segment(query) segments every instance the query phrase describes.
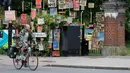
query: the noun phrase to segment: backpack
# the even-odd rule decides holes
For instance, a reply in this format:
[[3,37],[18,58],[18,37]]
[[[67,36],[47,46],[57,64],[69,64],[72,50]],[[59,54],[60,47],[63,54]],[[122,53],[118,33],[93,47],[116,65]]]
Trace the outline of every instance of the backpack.
[[18,49],[15,47],[10,47],[12,48],[8,49],[8,54],[9,58],[13,58],[11,59],[16,58],[16,53],[17,55]]

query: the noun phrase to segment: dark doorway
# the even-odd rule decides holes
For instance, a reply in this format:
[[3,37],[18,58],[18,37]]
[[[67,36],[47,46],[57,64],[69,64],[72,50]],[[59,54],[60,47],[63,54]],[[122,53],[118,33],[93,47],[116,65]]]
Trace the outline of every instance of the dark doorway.
[[85,38],[82,42],[82,47],[81,52],[82,56],[87,56],[89,53],[89,41],[86,41]]
[[62,28],[61,37],[61,41],[62,39],[61,44],[62,52],[63,56],[79,56],[80,54],[80,27],[78,26],[65,26]]
[[82,32],[82,36],[81,49],[81,55],[84,56],[88,55],[89,53],[89,41],[86,41],[85,36],[86,32],[85,31],[85,27],[83,25]]

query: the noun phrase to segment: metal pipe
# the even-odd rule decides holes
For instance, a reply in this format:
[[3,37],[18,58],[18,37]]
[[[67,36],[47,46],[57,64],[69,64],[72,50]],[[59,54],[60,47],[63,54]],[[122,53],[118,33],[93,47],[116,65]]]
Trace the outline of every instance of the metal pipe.
[[90,8],[90,23],[92,23],[92,12]]
[[[10,50],[12,43],[12,23],[13,22],[9,21],[8,28],[8,34],[9,32],[8,39],[8,49]],[[10,5],[9,7],[8,5],[8,11],[12,10],[11,9]]]
[[24,12],[24,0],[22,2],[22,12]]
[[81,11],[81,25],[82,23],[83,14],[82,16],[83,12],[84,11]]

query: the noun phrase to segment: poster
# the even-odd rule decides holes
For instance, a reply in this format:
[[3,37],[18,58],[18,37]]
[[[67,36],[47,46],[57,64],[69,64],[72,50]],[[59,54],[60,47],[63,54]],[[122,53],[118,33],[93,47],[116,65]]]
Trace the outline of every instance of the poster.
[[76,18],[76,12],[70,12],[70,17],[75,18]]
[[31,16],[33,20],[36,16],[36,9],[31,9]]
[[73,22],[73,18],[72,17],[68,17],[67,19],[67,23],[72,23]]
[[94,3],[88,3],[88,8],[94,8]]
[[79,11],[80,9],[80,4],[79,0],[73,0],[73,6],[74,4],[73,8],[74,6],[74,10]]
[[85,10],[85,6],[81,6],[81,10]]
[[57,8],[50,8],[50,15],[56,15],[57,13]]
[[37,9],[41,8],[41,0],[36,0],[36,7]]
[[31,25],[31,29],[33,32],[35,27],[34,26],[34,22],[32,20]]
[[80,0],[80,6],[86,6],[87,2],[87,0]]
[[46,14],[45,15],[47,14],[47,10],[42,10],[42,14]]
[[60,15],[56,17],[58,18],[56,18],[58,23],[60,23],[62,20],[61,16]]
[[91,40],[93,35],[94,30],[92,29],[86,28],[85,31],[85,36],[86,40]]
[[98,40],[100,41],[104,41],[104,32],[99,32],[98,35]]
[[58,9],[66,9],[66,0],[58,0]]
[[53,47],[55,51],[57,47],[58,49],[58,46],[59,42],[55,40],[54,42],[53,40]]
[[27,24],[27,14],[21,14],[21,24],[23,25]]
[[42,32],[43,28],[42,26],[37,26],[37,32]]
[[[3,24],[8,24],[10,22],[4,19],[2,20]],[[0,23],[1,23],[1,22],[0,21]]]
[[73,1],[71,0],[66,0],[66,8],[67,8],[70,9],[68,8],[73,8]]
[[44,24],[45,22],[44,23],[44,18],[38,18],[38,24]]
[[15,10],[10,10],[12,11],[5,11],[5,20],[8,21],[12,20],[16,20]]
[[43,51],[44,50],[44,46],[41,41],[38,45],[39,47],[39,51]]
[[53,33],[51,29],[49,32],[49,42],[48,40],[49,46],[47,47],[52,48],[52,44],[53,40],[52,42],[53,38],[52,33]]
[[54,35],[53,46],[53,50],[59,50],[59,46],[60,38],[60,29],[55,29],[54,31]]
[[60,56],[60,51],[52,51],[52,56]]
[[57,0],[48,0],[48,7],[57,7]]

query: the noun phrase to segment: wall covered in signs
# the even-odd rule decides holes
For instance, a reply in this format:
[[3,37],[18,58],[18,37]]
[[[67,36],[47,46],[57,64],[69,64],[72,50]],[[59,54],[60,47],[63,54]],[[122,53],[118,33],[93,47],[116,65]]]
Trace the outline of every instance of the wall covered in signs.
[[[1,31],[2,35],[0,38],[0,49],[1,47],[8,48],[8,30],[3,30]],[[13,30],[12,37],[15,33],[15,30]],[[14,45],[14,43],[11,44]]]
[[89,41],[89,50],[101,49],[101,47],[99,46],[103,46],[104,38],[104,32],[100,31],[102,32],[98,32],[93,29],[87,28],[85,30],[85,37],[86,41]]

